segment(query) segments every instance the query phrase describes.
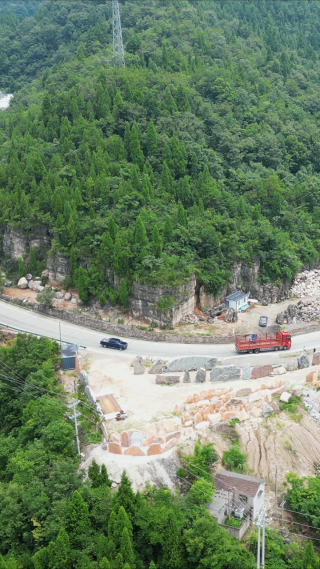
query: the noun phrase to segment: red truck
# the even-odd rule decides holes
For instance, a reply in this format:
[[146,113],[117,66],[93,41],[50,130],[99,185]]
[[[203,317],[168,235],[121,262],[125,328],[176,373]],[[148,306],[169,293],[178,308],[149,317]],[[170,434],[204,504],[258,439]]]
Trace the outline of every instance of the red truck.
[[258,353],[262,351],[266,351],[271,350],[275,351],[280,350],[287,350],[291,348],[291,334],[285,331],[280,331],[273,333],[257,334],[235,335],[235,347],[238,353]]

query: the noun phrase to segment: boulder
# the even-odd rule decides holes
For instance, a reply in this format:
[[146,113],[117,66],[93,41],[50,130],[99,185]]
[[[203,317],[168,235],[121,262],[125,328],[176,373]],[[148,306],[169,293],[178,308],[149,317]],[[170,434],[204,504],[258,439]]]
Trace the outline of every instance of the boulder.
[[271,401],[270,404],[270,405],[272,408],[274,413],[276,413],[276,414],[280,412],[280,409],[278,405],[275,401]]
[[109,452],[113,454],[121,454],[122,456],[122,449],[119,443],[113,442],[109,442]]
[[132,445],[132,446],[124,450],[123,453],[124,455],[133,456],[146,456],[146,455],[145,451],[140,448],[140,447],[136,445]]
[[28,281],[32,280],[33,276],[32,278],[32,274],[27,274],[25,277],[27,280]]
[[301,369],[309,367],[310,364],[308,356],[306,352],[304,351],[298,356],[297,361],[298,365],[298,369]]
[[164,437],[161,437],[156,435],[152,435],[144,440],[143,442],[143,446],[149,446],[156,443],[159,444],[163,444],[165,441]]
[[134,375],[141,375],[145,373],[145,368],[141,360],[142,359],[136,358],[134,361]]
[[217,423],[221,421],[221,414],[219,413],[213,413],[215,414],[210,414],[208,415],[208,419],[210,423],[212,425]]
[[178,440],[181,436],[181,431],[176,431],[167,435],[165,439],[166,441],[167,442],[174,438],[174,439]]
[[202,368],[200,368],[197,372],[195,379],[195,382],[198,383],[202,383],[206,381],[206,369]]
[[147,453],[150,457],[150,455],[155,455],[162,454],[163,451],[161,445],[156,443],[153,444],[149,446]]
[[298,369],[298,365],[296,361],[289,361],[287,365],[287,371],[296,371],[294,370]]
[[32,280],[28,281],[28,288],[31,290],[33,290],[33,286],[34,282],[35,281]]
[[271,365],[262,365],[264,366],[259,366],[253,367],[252,371],[251,372],[252,379],[258,379],[258,378],[270,376],[273,371],[273,366]]
[[39,291],[39,290],[41,286],[41,281],[33,281],[33,284],[32,289],[35,291]]
[[226,422],[231,420],[232,419],[237,417],[237,413],[234,411],[227,411],[223,413],[222,412],[221,417],[222,421]]
[[115,442],[119,444],[121,443],[121,439],[119,434],[117,433],[112,433],[111,435],[110,433],[109,441],[111,442]]
[[188,427],[184,429],[183,435],[186,437],[188,437],[192,436],[194,431],[192,426],[188,426]]
[[280,402],[287,403],[288,403],[290,398],[291,398],[291,394],[290,393],[285,391],[285,392],[282,393],[280,397]]
[[254,418],[258,418],[262,416],[262,409],[257,407],[254,407],[250,412],[250,416]]
[[189,371],[185,371],[183,378],[183,383],[190,383],[191,381],[190,375]]
[[70,301],[71,299],[71,294],[68,292],[66,292],[64,296],[64,300],[66,301]]
[[[320,351],[317,351],[313,353],[312,364],[313,365],[320,365]],[[6,283],[5,282],[5,286],[9,286],[11,285],[6,285]]]
[[233,365],[228,365],[230,366],[218,366],[211,371],[210,376],[210,380],[213,382],[220,381],[224,381],[235,380],[240,379],[240,368],[237,367]]
[[77,299],[76,298],[72,298],[71,301],[72,304],[77,304]]
[[283,365],[280,365],[273,367],[273,370],[271,374],[273,376],[282,375],[286,373],[286,370],[284,366]]
[[245,397],[249,396],[252,392],[252,389],[250,388],[243,388],[235,392],[236,397]]
[[242,367],[243,375],[243,379],[246,380],[250,380],[251,378],[251,368],[250,363],[244,363]]
[[88,375],[86,371],[84,370],[82,370],[79,375],[79,379],[80,383],[84,386],[88,385]]
[[177,438],[171,438],[163,447],[163,452],[166,452],[172,448],[177,444],[178,440]]
[[148,372],[148,374],[161,374],[163,369],[163,363],[161,359],[158,359],[150,368]]
[[271,394],[270,390],[266,389],[258,391],[257,391],[253,393],[248,396],[248,402],[250,403],[261,400],[265,400],[270,401],[271,399]]
[[18,288],[21,289],[27,289],[28,287],[28,282],[26,278],[24,277],[22,277],[18,282]]
[[42,292],[43,291],[45,287],[41,285],[39,285],[38,288],[38,292]]
[[12,281],[8,280],[7,279],[4,283],[5,288],[6,287],[10,287],[12,285]]
[[318,375],[317,372],[313,371],[315,372],[309,372],[306,377],[306,382],[308,382],[312,383],[317,380]]
[[171,376],[160,375],[156,375],[156,378],[155,383],[159,385],[171,385],[176,384],[180,382],[180,376],[175,376],[171,375]]
[[210,401],[206,399],[207,400],[201,400],[196,403],[196,408],[210,405]]
[[64,294],[61,292],[56,292],[55,294],[55,298],[61,300],[64,298]]
[[178,358],[166,364],[164,371],[167,372],[189,371],[196,370],[200,368],[207,370],[214,368],[218,361],[218,359],[213,357],[203,356],[185,356],[187,357]]
[[274,411],[273,408],[269,404],[264,401],[262,405],[262,413],[264,417],[269,417],[271,413],[275,412]]
[[203,418],[201,413],[199,412],[197,412],[194,417],[194,425],[196,425],[201,422],[202,422]]
[[192,427],[193,425],[193,421],[191,420],[189,420],[185,422],[184,427]]

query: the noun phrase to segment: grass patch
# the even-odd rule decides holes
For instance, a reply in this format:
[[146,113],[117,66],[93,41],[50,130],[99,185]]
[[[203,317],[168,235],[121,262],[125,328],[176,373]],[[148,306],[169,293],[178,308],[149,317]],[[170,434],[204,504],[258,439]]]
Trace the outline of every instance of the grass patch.
[[288,402],[289,403],[285,403],[279,402],[279,409],[282,411],[286,411],[292,420],[296,421],[297,422],[301,420],[302,416],[301,402],[301,398],[299,397],[291,396]]
[[240,528],[244,520],[240,520],[235,518],[231,515],[225,518],[224,525],[225,525],[229,527]]

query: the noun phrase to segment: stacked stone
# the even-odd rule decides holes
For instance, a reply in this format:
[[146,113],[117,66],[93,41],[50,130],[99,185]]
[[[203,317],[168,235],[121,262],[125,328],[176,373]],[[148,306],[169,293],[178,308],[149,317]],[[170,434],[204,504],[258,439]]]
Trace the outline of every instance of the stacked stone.
[[307,322],[318,319],[320,316],[320,299],[317,299],[313,301],[304,301],[300,300],[296,305],[289,305],[285,311],[278,314],[276,318],[276,323],[281,325],[285,323],[291,324],[292,323],[297,323],[302,321]]
[[315,296],[320,295],[320,270],[304,271],[298,274],[294,282],[290,292],[290,296],[295,296],[301,298],[308,296]]
[[185,434],[186,429],[182,427],[182,422],[180,418],[173,418],[164,420],[148,425],[143,432],[131,429],[132,430],[123,431],[120,435],[116,433],[110,435],[109,448],[109,452],[113,454],[119,454],[127,456],[147,456],[163,454],[175,446],[183,434]]

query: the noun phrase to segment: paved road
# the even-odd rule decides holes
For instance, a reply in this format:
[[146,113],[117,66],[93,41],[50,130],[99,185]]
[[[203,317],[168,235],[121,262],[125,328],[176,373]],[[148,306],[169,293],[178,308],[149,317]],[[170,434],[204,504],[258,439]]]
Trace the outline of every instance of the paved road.
[[[210,355],[222,358],[230,357],[236,355],[233,345],[222,345],[176,344],[152,342],[129,338],[121,338],[128,342],[128,349],[124,352],[118,352],[119,356],[130,355],[134,356],[139,355],[168,359],[184,355]],[[59,340],[59,320],[38,314],[32,311],[4,302],[0,302],[0,325],[7,325],[25,331]],[[90,351],[106,353],[99,345],[101,338],[107,336],[105,332],[98,332],[90,329],[60,321],[62,340],[84,346]],[[293,350],[297,351],[306,348],[312,348],[320,345],[320,332],[293,337]],[[249,356],[258,359],[267,357],[266,353],[264,356],[255,355]]]

